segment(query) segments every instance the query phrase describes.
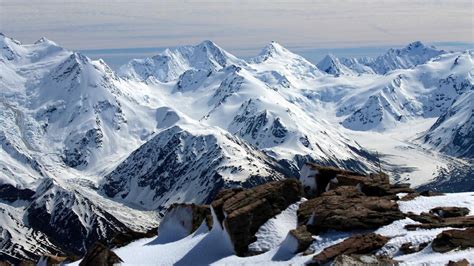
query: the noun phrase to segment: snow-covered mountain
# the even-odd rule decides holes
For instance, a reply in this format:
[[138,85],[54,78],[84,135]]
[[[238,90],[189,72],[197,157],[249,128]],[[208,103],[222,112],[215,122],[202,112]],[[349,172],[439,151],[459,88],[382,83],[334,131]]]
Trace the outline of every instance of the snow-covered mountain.
[[242,65],[246,62],[228,53],[211,41],[207,40],[195,46],[184,46],[171,49],[167,49],[162,53],[156,56],[150,58],[133,60],[120,69],[120,74],[125,77],[145,81],[151,77],[163,82],[175,80],[187,70],[192,70],[215,71],[230,65]]
[[[362,172],[376,170],[374,150],[382,152],[382,165],[401,179],[419,185],[429,182],[441,167],[464,162],[464,158],[472,158],[472,126],[473,52],[444,52],[416,43],[390,51],[378,58],[339,59],[331,55],[316,66],[275,42],[266,46],[259,55],[246,61],[232,55],[210,41],[191,46],[173,48],[151,58],[132,60],[116,73],[102,60],[94,61],[79,53],[69,51],[44,38],[33,44],[25,44],[0,34],[0,188],[7,187],[17,198],[0,198],[0,211],[7,222],[1,224],[1,250],[8,258],[35,259],[38,254],[61,252],[82,253],[94,240],[112,238],[115,234],[132,231],[143,232],[157,225],[164,209],[176,202],[206,203],[223,187],[249,187],[269,181],[298,176],[299,168],[308,161],[348,168]],[[78,237],[68,246],[61,242],[68,233]],[[65,229],[56,233],[50,228],[59,224]],[[386,146],[371,140],[375,138],[390,142]],[[415,124],[415,128],[406,132],[401,130]],[[25,243],[35,237],[38,242]]]
[[[331,54],[327,54],[317,65],[317,67],[321,70],[329,74],[336,75],[336,76],[343,75],[350,75],[354,74],[352,70],[347,66],[340,62],[338,58]],[[363,72],[353,64],[349,66],[356,68],[356,72],[358,73]],[[354,63],[356,63],[355,60]]]
[[447,110],[442,114],[425,134],[422,139],[426,143],[445,153],[455,156],[461,157],[474,158],[474,90],[469,90],[459,96]]

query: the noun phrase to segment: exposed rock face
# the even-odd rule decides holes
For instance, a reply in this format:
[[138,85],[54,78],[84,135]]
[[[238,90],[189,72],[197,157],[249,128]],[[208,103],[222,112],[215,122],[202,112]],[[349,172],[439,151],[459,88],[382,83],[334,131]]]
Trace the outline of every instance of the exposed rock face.
[[410,242],[409,242],[402,244],[402,246],[400,248],[400,252],[402,252],[404,254],[410,254],[418,252],[424,249],[429,243],[429,242],[418,244],[420,245],[414,245]]
[[385,257],[380,257],[372,255],[339,255],[334,261],[333,266],[345,266],[349,265],[354,266],[381,266],[398,265],[398,262],[389,258]]
[[446,230],[441,233],[433,240],[432,244],[432,248],[434,251],[444,253],[458,248],[463,249],[474,247],[474,228],[469,228],[465,230]]
[[362,193],[355,187],[347,187],[339,187],[333,190],[324,193],[319,197],[307,201],[302,203],[298,211],[298,224],[302,225],[307,224],[309,231],[315,234],[329,230],[347,231],[361,229],[371,229],[386,225],[396,220],[402,219],[406,216],[399,210],[397,203],[389,199],[378,197],[369,197]]
[[456,262],[452,261],[449,261],[447,265],[448,266],[469,266],[470,264],[468,260],[466,259],[462,259],[464,260],[460,260]]
[[358,173],[337,168],[324,166],[315,164],[308,163],[303,166],[301,175],[301,179],[303,183],[305,192],[307,197],[312,197],[317,196],[325,192],[328,185],[330,181],[339,175],[344,175],[361,176]]
[[99,242],[97,242],[88,250],[85,256],[79,265],[82,266],[87,266],[91,265],[100,266],[112,266],[115,264],[123,262],[116,254],[104,245]]
[[303,252],[303,251],[307,250],[313,241],[313,239],[311,233],[307,231],[307,229],[305,225],[301,225],[303,226],[300,226],[295,229],[289,231],[290,236],[294,238],[298,244],[297,248],[295,253]]
[[314,164],[306,164],[301,174],[301,176],[307,196],[312,197],[321,195],[323,192],[335,189],[342,186],[348,186],[359,187],[362,192],[368,196],[394,196],[398,193],[415,193],[415,191],[409,187],[409,184],[399,184],[391,185],[387,174],[381,173],[372,174],[368,175],[364,175],[354,172],[331,167],[327,167]]
[[131,230],[130,230],[126,232],[122,232],[115,235],[111,240],[109,244],[113,247],[115,248],[124,246],[136,240],[143,238],[150,238],[157,235],[158,229],[159,228],[153,228],[145,232],[139,232]]
[[451,217],[447,218],[440,218],[434,214],[430,216],[425,213],[423,213],[415,219],[416,216],[409,216],[409,217],[423,224],[409,224],[404,227],[408,230],[425,229],[441,228],[446,227],[463,228],[474,227],[474,216]]
[[35,193],[34,191],[27,189],[25,189],[17,188],[9,184],[0,184],[0,199],[3,200],[10,202],[13,202],[17,200],[30,200],[31,198]]
[[313,262],[317,265],[322,265],[332,260],[340,255],[349,254],[364,254],[372,252],[384,246],[388,242],[389,238],[373,233],[361,235],[356,235],[348,238],[340,243],[336,244],[325,249],[320,253],[313,257]]
[[248,251],[248,245],[256,240],[255,234],[261,226],[269,219],[280,213],[290,205],[296,202],[301,198],[303,193],[301,184],[298,180],[290,179],[272,182],[255,187],[251,189],[241,190],[226,190],[218,194],[217,198],[212,204],[218,218],[224,225],[233,243],[236,254],[240,256],[246,255]]
[[429,212],[443,218],[453,217],[457,217],[464,216],[468,215],[470,211],[468,208],[462,207],[438,207],[431,209]]

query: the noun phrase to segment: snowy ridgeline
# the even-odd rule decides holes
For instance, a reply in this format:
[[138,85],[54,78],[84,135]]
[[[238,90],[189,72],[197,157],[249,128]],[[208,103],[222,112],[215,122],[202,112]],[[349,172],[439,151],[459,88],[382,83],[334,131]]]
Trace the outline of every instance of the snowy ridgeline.
[[[268,44],[259,55],[247,61],[237,58],[210,41],[168,50],[151,58],[132,60],[116,73],[101,60],[94,61],[79,53],[69,51],[44,38],[33,44],[24,44],[0,34],[0,185],[12,185],[17,194],[26,189],[36,194],[23,197],[22,201],[1,201],[0,209],[11,222],[0,225],[5,235],[17,235],[16,228],[23,228],[25,237],[4,237],[0,249],[9,256],[21,259],[37,258],[36,251],[25,242],[36,234],[46,233],[40,244],[47,250],[58,249],[52,243],[65,237],[67,229],[61,235],[42,231],[45,225],[56,226],[59,221],[84,238],[73,244],[73,250],[82,252],[89,239],[102,239],[111,234],[129,229],[145,231],[156,225],[166,208],[176,202],[208,203],[221,188],[239,186],[248,187],[289,176],[298,176],[301,165],[308,161],[348,168],[362,172],[375,170],[373,151],[380,151],[383,168],[397,178],[417,186],[431,182],[441,168],[468,166],[472,155],[473,51],[447,52],[415,42],[403,48],[391,50],[377,58],[338,58],[331,56],[314,65],[275,42]],[[31,232],[26,217],[41,214],[43,219]],[[108,216],[116,217],[113,223],[107,224]],[[97,224],[101,225],[101,231],[90,230]],[[61,195],[67,195],[68,201],[63,203]],[[70,214],[75,223],[67,223]],[[456,186],[465,190],[470,187]]]

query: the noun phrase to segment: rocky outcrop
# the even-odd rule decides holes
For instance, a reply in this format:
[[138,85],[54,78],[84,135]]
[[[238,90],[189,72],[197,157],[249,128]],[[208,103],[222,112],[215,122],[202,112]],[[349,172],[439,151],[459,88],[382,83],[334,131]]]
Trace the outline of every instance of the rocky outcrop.
[[256,240],[255,234],[258,230],[266,221],[285,210],[288,206],[296,202],[301,198],[303,193],[301,184],[298,180],[290,179],[272,182],[255,187],[251,189],[239,190],[226,190],[218,194],[218,196],[212,204],[218,218],[223,224],[230,237],[237,255],[243,256],[247,255],[248,249],[248,245]]
[[425,213],[421,213],[423,214],[417,216],[413,216],[409,215],[409,217],[417,221],[422,223],[420,224],[409,224],[404,227],[408,230],[425,229],[441,228],[445,227],[462,228],[474,227],[474,216],[451,217],[447,218],[441,218],[435,215],[428,215]]
[[468,208],[462,207],[437,207],[430,210],[430,213],[438,216],[444,218],[453,217],[457,217],[464,216],[468,215],[470,211]]
[[313,241],[313,239],[312,235],[307,229],[305,225],[301,225],[303,226],[300,226],[295,229],[289,231],[289,235],[296,241],[297,245],[297,247],[295,253],[303,252],[303,251],[307,250]]
[[29,189],[24,189],[18,188],[9,184],[0,184],[0,200],[4,200],[9,202],[13,202],[17,200],[31,200],[32,196],[36,193],[35,192]]
[[180,203],[180,204],[176,203],[172,204],[168,211],[170,212],[177,211],[182,211],[189,212],[191,215],[190,233],[196,231],[202,223],[204,220],[209,230],[212,226],[212,217],[210,207],[206,205],[198,205],[193,203],[189,204]]
[[408,243],[403,243],[400,248],[400,252],[404,254],[410,254],[418,252],[424,249],[429,243],[429,242],[422,243],[418,245],[414,245],[410,242],[406,242]]
[[454,262],[456,261],[449,261],[447,265],[448,266],[469,266],[470,264],[470,263],[467,259],[463,259],[461,260]]
[[474,247],[474,228],[469,228],[465,230],[446,230],[441,233],[433,240],[432,245],[432,249],[437,252],[444,253],[450,251],[454,249],[464,249]]
[[350,171],[345,170],[338,168],[319,165],[318,164],[306,163],[302,168],[300,175],[301,175],[300,179],[302,180],[304,186],[304,190],[307,197],[312,197],[317,196],[325,192],[328,185],[330,181],[339,175],[344,175],[359,176],[360,174]]
[[117,234],[111,239],[109,244],[113,247],[115,248],[124,246],[136,240],[143,238],[150,238],[157,235],[158,229],[159,228],[153,228],[145,232],[141,232],[130,230],[125,232],[121,232]]
[[82,260],[79,265],[82,266],[87,266],[91,265],[98,266],[112,266],[119,263],[124,262],[116,254],[104,245],[97,241],[87,252],[85,256]]
[[304,184],[305,191],[308,197],[313,197],[318,196],[327,191],[333,190],[339,187],[346,186],[358,187],[366,196],[392,196],[396,199],[396,194],[401,193],[415,193],[415,191],[409,187],[409,184],[390,184],[389,177],[384,173],[373,173],[368,175],[364,175],[354,172],[331,167],[327,167],[314,164],[306,164],[301,174],[301,178]]
[[382,197],[370,197],[361,192],[355,187],[344,186],[324,193],[320,196],[302,203],[298,211],[298,225],[306,224],[309,231],[315,234],[329,230],[347,231],[365,229],[372,229],[389,224],[396,220],[402,219],[406,216],[400,211],[396,202]]
[[349,266],[347,265],[354,266],[383,266],[396,265],[400,264],[396,261],[387,257],[383,257],[372,255],[358,255],[355,254],[351,255],[341,255],[337,257],[334,261],[333,266]]
[[316,265],[322,265],[334,259],[340,255],[351,254],[365,254],[370,253],[384,246],[388,242],[389,238],[373,233],[361,235],[356,235],[348,238],[340,243],[336,244],[325,249],[320,253],[313,257],[312,262]]

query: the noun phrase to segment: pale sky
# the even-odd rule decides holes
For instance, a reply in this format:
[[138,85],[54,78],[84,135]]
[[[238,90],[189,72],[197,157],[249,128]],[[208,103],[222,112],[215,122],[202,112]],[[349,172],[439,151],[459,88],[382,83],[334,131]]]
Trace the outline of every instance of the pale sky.
[[89,50],[123,48],[161,48],[189,44],[194,44],[206,39],[210,39],[231,52],[244,56],[254,54],[273,39],[286,46],[298,50],[350,48],[359,47],[383,47],[406,44],[419,39],[426,43],[442,43],[454,46],[461,44],[465,46],[474,44],[474,0],[428,0],[386,1],[382,0],[362,1],[336,0],[332,1],[263,1],[259,0],[245,1],[154,1],[93,0],[73,1],[46,0],[0,0],[0,31],[25,43],[30,43],[44,36],[67,48],[77,50]]

